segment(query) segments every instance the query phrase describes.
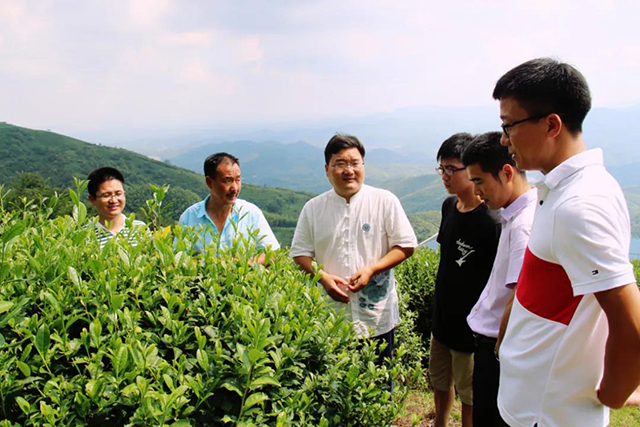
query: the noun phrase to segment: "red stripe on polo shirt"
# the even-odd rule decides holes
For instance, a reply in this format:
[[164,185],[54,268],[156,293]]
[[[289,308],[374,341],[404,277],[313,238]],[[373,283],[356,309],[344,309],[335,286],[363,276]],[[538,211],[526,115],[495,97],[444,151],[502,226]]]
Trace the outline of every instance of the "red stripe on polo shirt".
[[527,248],[525,252],[523,264],[517,285],[516,294],[518,300],[522,306],[531,312],[545,319],[568,325],[572,318],[583,296],[574,296],[570,280],[561,265],[545,261],[537,257]]

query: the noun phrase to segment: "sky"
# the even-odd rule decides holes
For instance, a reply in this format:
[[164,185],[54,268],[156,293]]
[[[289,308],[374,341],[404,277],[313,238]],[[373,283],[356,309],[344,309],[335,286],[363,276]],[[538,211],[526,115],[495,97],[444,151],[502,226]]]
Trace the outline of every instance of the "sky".
[[223,126],[238,127],[367,115],[415,106],[462,107],[492,105],[491,93],[496,80],[512,67],[535,57],[552,56],[575,65],[586,77],[593,93],[594,107],[626,107],[640,104],[640,34],[638,27],[640,4],[637,0],[441,1],[366,0],[308,1],[108,0],[0,0],[0,121],[67,134],[108,129],[182,129]]

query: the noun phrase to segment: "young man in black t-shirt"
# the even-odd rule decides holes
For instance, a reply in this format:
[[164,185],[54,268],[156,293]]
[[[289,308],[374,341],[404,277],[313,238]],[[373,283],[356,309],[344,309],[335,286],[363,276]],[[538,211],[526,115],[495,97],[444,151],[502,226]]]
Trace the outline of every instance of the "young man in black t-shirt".
[[453,195],[444,201],[442,208],[442,218],[437,240],[440,245],[441,256],[436,281],[429,370],[434,393],[436,412],[435,426],[446,426],[457,390],[462,403],[462,427],[472,426],[472,388],[474,337],[467,323],[466,318],[482,292],[490,275],[496,252],[500,233],[500,220],[497,212],[491,211],[474,192],[474,188],[460,159],[463,150],[473,138],[469,133],[458,133],[445,140],[438,151],[437,158],[440,164],[436,170],[440,173],[446,190]]

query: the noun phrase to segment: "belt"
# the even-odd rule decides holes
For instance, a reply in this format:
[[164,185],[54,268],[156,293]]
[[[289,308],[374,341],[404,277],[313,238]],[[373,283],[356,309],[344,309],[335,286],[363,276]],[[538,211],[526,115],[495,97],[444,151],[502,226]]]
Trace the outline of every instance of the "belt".
[[477,346],[490,346],[495,347],[495,345],[497,341],[497,339],[479,334],[473,333],[476,345]]

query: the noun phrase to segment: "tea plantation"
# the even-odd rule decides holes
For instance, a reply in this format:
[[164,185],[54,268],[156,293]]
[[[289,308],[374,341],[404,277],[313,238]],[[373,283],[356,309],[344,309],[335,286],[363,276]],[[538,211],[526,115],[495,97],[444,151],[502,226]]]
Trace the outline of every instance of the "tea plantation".
[[[426,386],[424,373],[428,352],[425,339],[430,333],[431,305],[438,255],[429,249],[421,250],[396,269],[403,321],[397,331],[397,358],[387,365],[378,366],[376,349],[366,340],[358,340],[342,315],[334,312],[326,302],[324,292],[292,263],[285,251],[268,252],[269,267],[250,265],[258,251],[254,239],[238,242],[222,254],[210,249],[199,255],[192,250],[197,239],[191,230],[178,227],[134,230],[131,240],[116,238],[100,248],[93,231],[94,220],[80,201],[81,186],[69,192],[74,214],[54,217],[56,196],[37,202],[24,201],[19,208],[6,206],[6,191],[0,189],[0,426],[126,426],[144,425],[179,426],[389,426],[401,415],[407,389]],[[157,225],[162,196],[148,202],[146,219]],[[394,383],[393,400],[387,388],[391,379]]]
[[[357,340],[346,320],[327,306],[324,294],[309,277],[298,270],[284,251],[266,253],[270,267],[252,266],[250,260],[258,253],[254,239],[239,242],[220,255],[211,250],[196,255],[192,249],[196,240],[191,230],[175,227],[150,231],[145,228],[135,230],[131,237],[138,241],[116,238],[100,248],[84,204],[78,201],[81,189],[69,192],[75,205],[73,215],[50,218],[55,208],[56,197],[11,211],[0,198],[0,412],[1,426],[34,425],[58,426],[187,425],[364,426],[389,425],[399,414],[404,396],[402,385],[416,377],[419,354],[400,346],[397,360],[387,366],[377,366],[377,353],[367,340]],[[387,390],[390,379],[396,387],[392,398]],[[415,335],[410,342],[422,346]],[[405,336],[412,333],[410,326],[405,328]]]

